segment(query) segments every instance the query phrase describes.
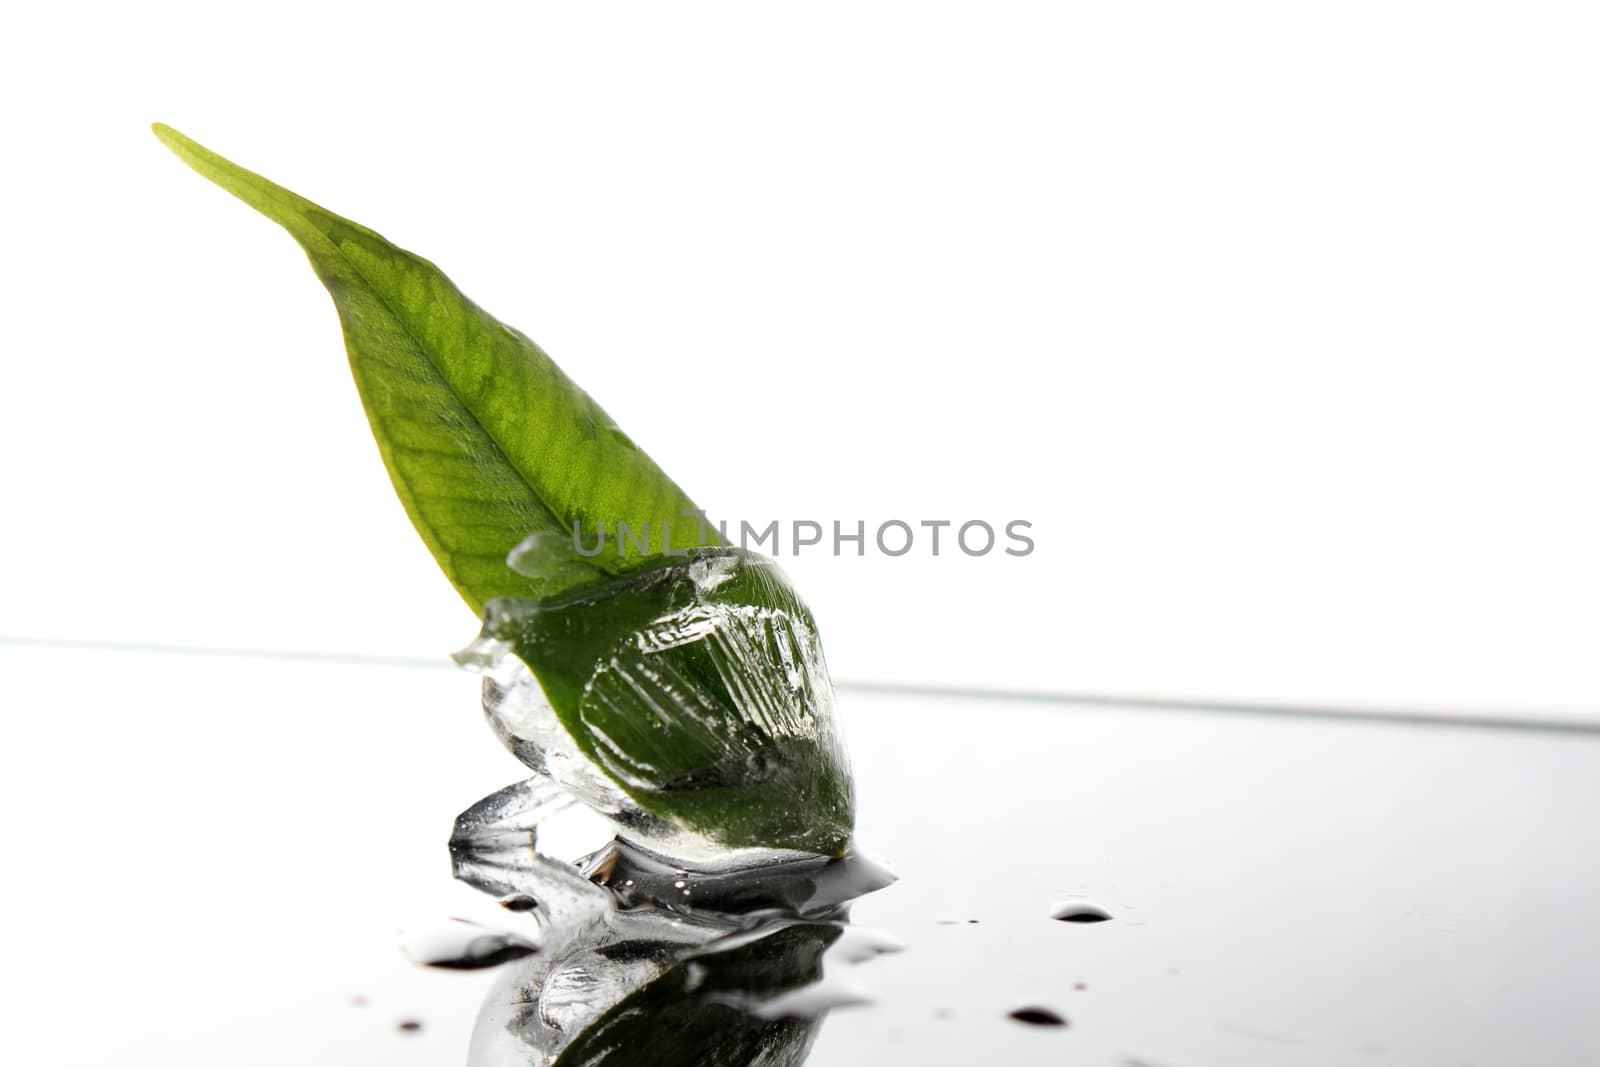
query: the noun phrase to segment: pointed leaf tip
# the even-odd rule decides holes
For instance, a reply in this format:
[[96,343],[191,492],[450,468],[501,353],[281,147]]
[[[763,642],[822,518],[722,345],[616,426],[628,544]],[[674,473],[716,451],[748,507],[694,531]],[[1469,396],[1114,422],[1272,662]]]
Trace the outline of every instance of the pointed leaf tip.
[[163,122],[151,122],[151,131],[163,144],[175,153],[180,153],[182,148],[194,144],[194,142],[178,131]]
[[[700,546],[700,524],[684,518],[698,511],[691,501],[540,348],[475,305],[432,263],[244,168],[157,121],[151,130],[183,163],[286,229],[303,249],[333,298],[342,322],[350,365],[383,461],[413,523],[446,575],[475,613],[494,598],[545,595],[628,569],[648,555]],[[612,532],[611,551],[589,556],[578,551],[576,530],[592,531],[600,522]],[[537,533],[544,551],[518,555],[519,570],[508,565],[508,555]],[[622,540],[617,529],[624,522],[644,543]]]

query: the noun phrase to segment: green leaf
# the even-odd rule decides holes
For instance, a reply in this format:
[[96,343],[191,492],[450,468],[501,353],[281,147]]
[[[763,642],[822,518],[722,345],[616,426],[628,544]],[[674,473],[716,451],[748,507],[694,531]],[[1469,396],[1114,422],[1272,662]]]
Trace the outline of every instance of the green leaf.
[[[413,523],[465,601],[484,618],[484,640],[508,646],[536,676],[557,717],[585,755],[645,811],[722,846],[786,848],[840,855],[853,826],[853,790],[833,712],[832,691],[811,615],[772,562],[724,547],[686,495],[531,341],[478,308],[429,262],[156,124],[155,134],[192,168],[284,227],[304,249],[339,311],[352,370],[384,463]],[[600,532],[612,535],[600,551],[588,554]]]
[[[695,505],[536,344],[475,306],[435,265],[202,147],[168,126],[154,124],[155,134],[190,167],[284,227],[305,251],[338,308],[353,374],[385,465],[412,522],[461,596],[478,614],[494,597],[550,595],[601,577],[627,571],[665,547],[680,549],[721,542],[686,513]],[[583,530],[590,548],[601,525],[614,537],[592,558],[577,551],[574,530]],[[518,572],[506,564],[510,551],[531,536],[531,550],[522,554]],[[621,521],[636,535],[648,529],[646,546],[613,535]]]

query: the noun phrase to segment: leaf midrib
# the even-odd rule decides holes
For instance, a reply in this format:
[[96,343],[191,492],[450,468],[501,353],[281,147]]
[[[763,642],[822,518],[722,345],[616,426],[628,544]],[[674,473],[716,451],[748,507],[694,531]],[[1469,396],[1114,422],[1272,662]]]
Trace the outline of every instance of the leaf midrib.
[[[393,304],[347,252],[339,240],[324,229],[307,212],[295,211],[318,233],[326,239],[338,256],[364,284],[416,348],[435,377],[437,384],[447,390],[507,466],[515,472],[520,482],[558,528],[562,522],[562,517],[505,449],[472,408],[465,397],[451,384],[442,367],[430,351],[425,341],[416,334]],[[269,184],[268,196],[293,212],[294,204],[285,204],[275,183],[262,179]],[[405,482],[413,500],[417,499],[416,488],[408,478],[396,469],[395,475]],[[488,317],[493,318],[463,295],[461,299]],[[319,211],[334,215],[312,202],[306,201]],[[452,550],[450,554],[453,560],[458,554]],[[515,545],[507,547],[508,554]]]

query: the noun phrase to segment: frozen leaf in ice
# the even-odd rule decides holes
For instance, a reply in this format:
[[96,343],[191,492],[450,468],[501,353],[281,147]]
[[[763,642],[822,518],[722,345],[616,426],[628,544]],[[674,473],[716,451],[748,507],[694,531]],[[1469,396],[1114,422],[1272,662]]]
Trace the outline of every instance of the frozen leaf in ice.
[[[485,612],[483,633],[463,657],[470,663],[501,665],[485,684],[485,709],[502,740],[531,767],[556,779],[572,794],[616,819],[626,836],[671,854],[708,862],[732,850],[759,849],[842,855],[853,827],[853,792],[829,678],[813,617],[773,561],[738,549],[720,549],[660,560],[637,572],[585,585],[553,599],[496,599]],[[531,669],[532,678],[502,667],[507,653]]]
[[[490,693],[497,729],[517,754],[643,841],[680,844],[702,857],[750,848],[841,855],[853,826],[853,796],[814,620],[774,563],[746,553],[705,548],[722,541],[684,492],[530,339],[479,309],[432,263],[157,124],[156,135],[188,165],[285,228],[304,250],[339,311],[350,365],[383,461],[412,522],[459,593],[484,618],[484,634],[461,658],[496,682],[517,679],[518,661],[536,676],[558,725],[516,720],[521,696]],[[591,553],[584,544],[610,527],[611,544]]]

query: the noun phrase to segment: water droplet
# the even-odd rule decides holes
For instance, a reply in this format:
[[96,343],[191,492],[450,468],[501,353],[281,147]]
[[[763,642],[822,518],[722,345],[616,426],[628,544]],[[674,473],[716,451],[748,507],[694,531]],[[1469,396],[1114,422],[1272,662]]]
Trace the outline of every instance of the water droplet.
[[689,569],[689,575],[699,595],[705,596],[733,577],[737,558],[730,556],[718,556],[691,562]]
[[453,920],[447,927],[403,936],[402,950],[416,963],[431,967],[460,970],[468,970],[488,968],[530,955],[538,950],[533,944],[509,933],[494,930],[464,920]]
[[505,562],[513,571],[541,582],[554,578],[563,579],[562,584],[578,579],[592,576],[594,572],[581,558],[574,559],[575,543],[586,547],[596,544],[597,534],[593,531],[584,531],[581,538],[564,531],[537,530],[531,533],[509,551]]
[[1029,1005],[1016,1008],[1008,1012],[1008,1018],[1030,1025],[1050,1027],[1067,1027],[1068,1023],[1065,1017],[1049,1008],[1035,1005]]
[[858,926],[845,926],[839,936],[828,950],[829,958],[848,964],[858,964],[879,956],[904,951],[906,947],[901,941],[881,932]]
[[1052,908],[1050,915],[1054,920],[1076,923],[1096,923],[1110,920],[1112,916],[1105,909],[1086,901],[1066,901],[1055,904]]
[[825,976],[821,980],[755,1004],[746,1009],[756,1018],[767,1019],[815,1017],[838,1008],[869,1005],[876,1002],[855,980],[846,976]]

